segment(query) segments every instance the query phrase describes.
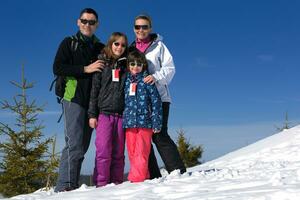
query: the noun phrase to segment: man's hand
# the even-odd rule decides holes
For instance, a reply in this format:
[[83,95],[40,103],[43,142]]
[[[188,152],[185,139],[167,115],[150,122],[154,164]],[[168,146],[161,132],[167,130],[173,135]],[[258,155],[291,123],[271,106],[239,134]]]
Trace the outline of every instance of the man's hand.
[[92,128],[96,128],[97,126],[97,119],[95,118],[90,118],[89,121],[89,126]]
[[98,60],[94,62],[89,65],[84,67],[84,73],[90,73],[97,72],[101,72],[104,67],[105,63],[103,60]]
[[148,75],[148,76],[144,78],[144,82],[150,84],[154,84],[155,83],[155,79],[152,75]]

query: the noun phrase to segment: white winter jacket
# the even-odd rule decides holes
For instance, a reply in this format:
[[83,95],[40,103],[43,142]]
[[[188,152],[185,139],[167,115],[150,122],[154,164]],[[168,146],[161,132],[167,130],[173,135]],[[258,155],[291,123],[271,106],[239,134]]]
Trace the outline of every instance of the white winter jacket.
[[147,59],[148,63],[148,69],[150,74],[154,77],[156,81],[155,83],[161,97],[162,102],[171,102],[171,98],[168,86],[170,83],[175,73],[175,67],[172,56],[167,48],[162,41],[163,37],[157,34],[156,33],[157,36],[152,43],[145,52],[145,55]]

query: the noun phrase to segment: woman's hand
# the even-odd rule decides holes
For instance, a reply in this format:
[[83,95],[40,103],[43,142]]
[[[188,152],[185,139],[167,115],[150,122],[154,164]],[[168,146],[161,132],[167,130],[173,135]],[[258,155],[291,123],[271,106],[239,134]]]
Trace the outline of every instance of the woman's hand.
[[154,84],[155,83],[155,79],[152,75],[148,75],[148,76],[144,78],[144,82],[150,84]]

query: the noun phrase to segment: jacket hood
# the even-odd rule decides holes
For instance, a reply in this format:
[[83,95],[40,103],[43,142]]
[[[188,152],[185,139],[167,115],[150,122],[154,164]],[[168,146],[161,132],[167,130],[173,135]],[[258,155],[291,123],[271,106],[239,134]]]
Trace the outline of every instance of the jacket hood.
[[160,35],[156,33],[151,33],[150,35],[151,41],[156,42],[164,40],[162,39],[164,38]]

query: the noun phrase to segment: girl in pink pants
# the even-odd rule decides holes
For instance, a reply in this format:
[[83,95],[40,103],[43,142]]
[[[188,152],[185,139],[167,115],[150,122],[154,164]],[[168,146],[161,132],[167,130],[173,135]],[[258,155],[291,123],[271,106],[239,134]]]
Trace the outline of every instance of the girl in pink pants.
[[130,164],[130,172],[129,170],[128,180],[132,182],[141,182],[148,178],[149,178],[148,163],[151,145],[152,134],[160,132],[162,125],[162,103],[155,84],[150,84],[144,83],[144,77],[148,76],[147,69],[148,65],[144,54],[135,50],[130,52],[127,59],[129,73],[127,75],[125,81],[125,109],[123,115],[123,126],[126,130],[126,142]]

